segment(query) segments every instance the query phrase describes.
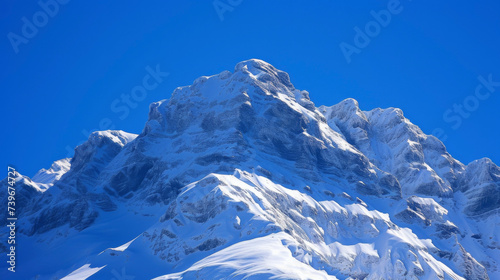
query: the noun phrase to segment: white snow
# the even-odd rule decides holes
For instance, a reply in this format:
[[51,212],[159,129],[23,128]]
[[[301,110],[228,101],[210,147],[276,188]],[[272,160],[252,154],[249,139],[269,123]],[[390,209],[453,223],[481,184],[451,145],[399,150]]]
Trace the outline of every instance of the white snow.
[[298,245],[291,237],[284,233],[278,233],[263,237],[241,242],[213,254],[201,260],[186,270],[178,273],[169,274],[154,279],[156,280],[179,279],[217,279],[223,275],[226,275],[232,279],[325,279],[334,280],[339,279],[331,275],[328,275],[325,271],[317,270],[293,257],[291,253],[284,244],[291,247],[291,244]]
[[90,264],[86,264],[72,272],[68,275],[62,278],[61,280],[84,280],[88,278],[96,273],[100,270],[106,266],[90,268]]

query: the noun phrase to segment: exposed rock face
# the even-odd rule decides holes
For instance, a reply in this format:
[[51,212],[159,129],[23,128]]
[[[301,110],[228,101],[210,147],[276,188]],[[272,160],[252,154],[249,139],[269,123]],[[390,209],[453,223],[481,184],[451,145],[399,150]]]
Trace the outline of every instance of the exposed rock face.
[[[230,172],[243,166],[254,169],[256,161],[263,169],[272,168],[265,165],[286,165],[287,170],[294,169],[303,179],[318,181],[330,175],[346,179],[353,184],[357,184],[358,191],[372,195],[400,197],[400,185],[392,175],[378,169],[361,153],[343,139],[342,135],[330,128],[325,122],[325,118],[309,99],[308,93],[294,88],[287,74],[262,61],[251,60],[237,64],[234,73],[226,72],[210,77],[202,77],[196,80],[193,85],[176,89],[169,100],[160,101],[151,105],[148,122],[140,138],[146,139],[161,135],[174,141],[165,141],[164,144],[171,145],[169,149],[163,148],[162,152],[167,153],[186,154],[182,158],[186,161],[193,161],[193,166],[177,176],[183,177],[187,174],[196,179],[201,177],[192,174],[206,174],[210,172]],[[203,150],[215,152],[199,154]],[[193,159],[193,152],[198,156]]]
[[360,110],[356,101],[351,98],[331,107],[319,107],[325,115],[330,126],[338,128],[348,141],[369,157],[371,162],[383,170],[393,174],[399,181],[405,194],[411,194],[436,195],[442,197],[449,197],[453,195],[453,188],[457,186],[457,175],[463,172],[464,166],[449,155],[441,142],[434,137],[426,135],[416,126],[404,117],[401,110],[392,108],[386,109],[376,109],[366,112]]
[[[475,161],[466,166],[454,159],[439,140],[424,133],[403,116],[402,110],[392,108],[362,111],[355,99],[347,99],[332,107],[316,107],[306,91],[295,89],[286,73],[261,60],[254,59],[238,63],[233,71],[196,79],[192,85],[175,89],[171,98],[151,104],[148,120],[140,136],[116,130],[91,133],[87,142],[77,147],[73,158],[58,161],[48,170],[42,170],[31,179],[18,174],[17,195],[21,238],[47,245],[32,257],[43,257],[60,265],[51,277],[61,278],[70,273],[70,267],[88,264],[101,267],[98,278],[110,279],[123,267],[142,278],[175,279],[226,278],[240,274],[241,278],[330,279],[485,279],[499,277],[500,239],[498,235],[500,198],[500,168],[487,159]],[[72,259],[56,261],[55,248],[72,248]],[[28,280],[36,275],[35,271],[19,275]],[[144,272],[144,264],[162,263]],[[118,240],[131,241],[114,249]],[[85,236],[99,236],[99,240],[89,238]]]
[[89,140],[75,149],[75,154],[73,158],[56,161],[49,170],[41,169],[31,180],[24,176],[16,186],[18,190],[17,196],[21,196],[22,200],[18,204],[17,212],[25,217],[21,222],[24,226],[19,230],[23,233],[28,235],[41,234],[65,226],[80,231],[91,225],[99,215],[99,211],[113,211],[118,207],[108,195],[101,190],[97,191],[91,188],[100,180],[99,176],[102,170],[106,168],[127,143],[133,140],[137,136],[121,131],[105,131],[91,133]]
[[448,214],[448,210],[447,210],[439,204],[432,198],[423,198],[416,196],[412,196],[407,199],[407,208],[403,211],[397,214],[398,218],[410,223],[418,222],[428,226],[435,222],[443,222],[444,218],[443,216]]
[[474,161],[467,165],[462,181],[460,191],[464,192],[467,199],[467,204],[464,210],[466,214],[472,216],[490,213],[498,213],[500,202],[500,168],[488,159],[483,159]]

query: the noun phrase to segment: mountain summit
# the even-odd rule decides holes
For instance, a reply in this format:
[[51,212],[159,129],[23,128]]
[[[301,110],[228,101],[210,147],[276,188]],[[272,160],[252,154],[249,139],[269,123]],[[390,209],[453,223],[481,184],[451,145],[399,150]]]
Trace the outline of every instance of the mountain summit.
[[[500,238],[497,233],[500,221],[500,168],[487,158],[465,165],[454,159],[438,139],[425,134],[405,117],[400,109],[391,108],[363,111],[356,100],[348,99],[330,107],[316,107],[306,91],[295,89],[288,74],[261,60],[252,59],[238,63],[233,71],[197,78],[192,85],[175,89],[170,98],[151,104],[148,119],[140,135],[117,131],[92,132],[87,142],[77,147],[73,158],[56,161],[49,170],[43,169],[31,179],[19,174],[16,180],[19,242],[19,268],[14,277],[18,279],[106,279],[130,277],[138,279],[500,279]],[[4,257],[9,249],[2,245],[0,250]],[[0,211],[0,218],[6,222],[5,213]],[[7,227],[2,227],[1,232],[7,234]],[[7,270],[2,268],[2,280]]]

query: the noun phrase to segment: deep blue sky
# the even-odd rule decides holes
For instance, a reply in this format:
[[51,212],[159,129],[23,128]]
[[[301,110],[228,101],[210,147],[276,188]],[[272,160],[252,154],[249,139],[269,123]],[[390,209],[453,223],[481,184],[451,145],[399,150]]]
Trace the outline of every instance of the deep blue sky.
[[[453,156],[465,163],[481,157],[489,157],[500,164],[498,110],[500,103],[500,87],[474,105],[474,92],[479,83],[477,77],[491,75],[493,81],[500,81],[500,1],[447,1],[402,0],[390,22],[372,37],[368,45],[351,56],[348,64],[339,46],[343,42],[354,45],[355,27],[363,29],[373,18],[370,12],[385,9],[391,1],[243,1],[219,17],[211,1],[114,1],[69,1],[43,23],[42,8],[35,2],[3,1],[0,13],[2,39],[0,45],[2,69],[0,80],[2,98],[0,113],[2,118],[1,165],[14,164],[21,173],[31,176],[39,169],[68,154],[66,147],[74,147],[87,138],[82,131],[98,130],[101,119],[106,118],[118,129],[140,134],[147,117],[149,103],[169,97],[174,87],[191,84],[196,77],[232,70],[237,62],[251,58],[260,58],[289,73],[295,86],[308,91],[316,105],[332,105],[348,97],[357,98],[363,111],[378,107],[400,107],[410,120],[429,134],[439,127],[447,137],[445,143]],[[171,73],[122,120],[124,113],[116,113],[110,108],[113,101],[142,83],[147,65]],[[9,39],[9,32],[22,36],[23,16],[31,23],[34,15],[40,26],[36,34],[17,45],[17,55]],[[470,103],[467,107],[475,109],[457,125],[456,113],[449,114],[456,119],[446,121],[442,115],[455,104],[462,104],[465,100]]]

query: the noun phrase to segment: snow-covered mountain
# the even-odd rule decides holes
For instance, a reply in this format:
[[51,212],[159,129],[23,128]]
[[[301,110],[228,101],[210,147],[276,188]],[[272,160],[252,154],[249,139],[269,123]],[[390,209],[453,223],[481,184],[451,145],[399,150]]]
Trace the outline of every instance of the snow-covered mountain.
[[[74,158],[56,161],[49,170],[43,169],[31,178],[18,174],[16,185],[19,217],[17,243],[18,266],[16,274],[6,270],[6,261],[2,259],[0,273],[2,279],[337,279],[500,279],[500,168],[486,158],[465,165],[454,159],[439,140],[426,134],[404,117],[401,110],[392,108],[362,111],[355,99],[348,99],[330,107],[315,107],[307,92],[295,89],[286,73],[261,60],[253,59],[238,63],[233,72],[225,71],[217,75],[200,77],[191,85],[175,89],[171,98],[151,104],[148,120],[140,136],[116,130],[93,132],[86,143],[76,147]],[[7,246],[0,246],[2,258],[6,256]],[[5,211],[0,211],[0,220],[6,221]],[[8,229],[2,226],[1,233],[5,237]],[[0,198],[6,206],[6,196]]]

